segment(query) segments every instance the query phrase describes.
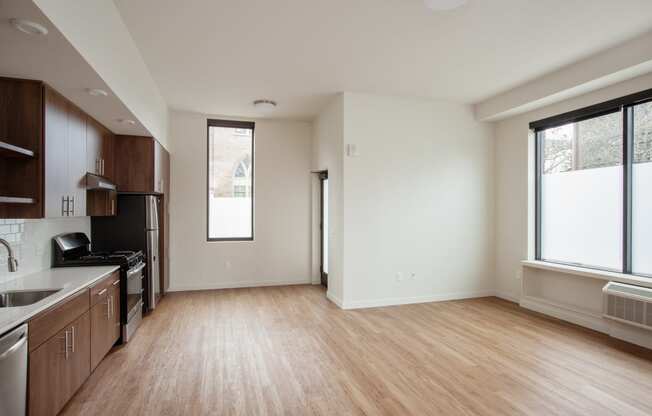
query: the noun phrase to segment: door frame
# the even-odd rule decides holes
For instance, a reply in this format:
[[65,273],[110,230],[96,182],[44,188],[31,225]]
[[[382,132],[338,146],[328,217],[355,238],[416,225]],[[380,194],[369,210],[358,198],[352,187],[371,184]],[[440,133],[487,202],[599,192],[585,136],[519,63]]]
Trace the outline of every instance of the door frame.
[[319,216],[319,255],[320,263],[319,261],[320,282],[322,286],[328,288],[328,273],[324,273],[324,257],[323,242],[325,237],[324,232],[324,194],[324,185],[328,178],[328,171],[319,172],[319,179],[320,185],[319,189],[320,193]]

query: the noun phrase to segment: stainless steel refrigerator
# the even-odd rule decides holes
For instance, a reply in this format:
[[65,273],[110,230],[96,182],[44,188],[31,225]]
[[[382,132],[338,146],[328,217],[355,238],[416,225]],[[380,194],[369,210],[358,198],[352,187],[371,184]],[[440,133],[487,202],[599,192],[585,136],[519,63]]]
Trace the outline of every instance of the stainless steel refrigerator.
[[159,252],[159,227],[160,197],[153,195],[127,194],[119,194],[117,201],[117,215],[112,217],[91,217],[91,243],[94,251],[142,250],[146,258],[146,281],[144,285],[144,303],[146,311],[154,310],[161,294]]

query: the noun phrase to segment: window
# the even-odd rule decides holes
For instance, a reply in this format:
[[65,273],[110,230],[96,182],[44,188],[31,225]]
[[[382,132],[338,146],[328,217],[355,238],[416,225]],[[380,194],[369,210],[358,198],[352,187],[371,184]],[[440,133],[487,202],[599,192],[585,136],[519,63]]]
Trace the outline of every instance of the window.
[[652,277],[652,203],[652,89],[583,109],[531,123],[536,137],[536,259],[547,261]]
[[634,273],[643,275],[652,276],[652,102],[647,102],[633,107],[632,122],[633,143],[632,190],[632,263],[632,269]]
[[216,120],[208,120],[208,177],[207,202],[208,208],[207,237],[208,241],[232,241],[253,240],[254,198],[254,123],[247,122]]

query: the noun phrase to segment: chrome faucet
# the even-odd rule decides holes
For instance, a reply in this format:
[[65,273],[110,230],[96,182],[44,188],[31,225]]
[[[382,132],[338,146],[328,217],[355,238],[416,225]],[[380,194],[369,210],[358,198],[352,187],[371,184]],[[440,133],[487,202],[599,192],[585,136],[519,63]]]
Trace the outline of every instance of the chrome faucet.
[[8,252],[8,268],[9,272],[16,272],[18,268],[18,262],[16,258],[14,257],[12,249],[9,243],[5,240],[1,238],[0,239],[0,244],[4,245],[6,248]]

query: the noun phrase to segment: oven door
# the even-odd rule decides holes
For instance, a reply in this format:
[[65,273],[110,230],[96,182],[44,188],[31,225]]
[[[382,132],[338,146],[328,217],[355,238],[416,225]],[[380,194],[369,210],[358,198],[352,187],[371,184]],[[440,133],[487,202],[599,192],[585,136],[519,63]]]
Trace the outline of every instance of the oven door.
[[126,276],[127,280],[126,289],[126,312],[127,310],[126,318],[127,322],[132,321],[133,315],[142,310],[143,283],[145,275],[144,271],[145,267],[145,263],[141,262],[127,271]]

